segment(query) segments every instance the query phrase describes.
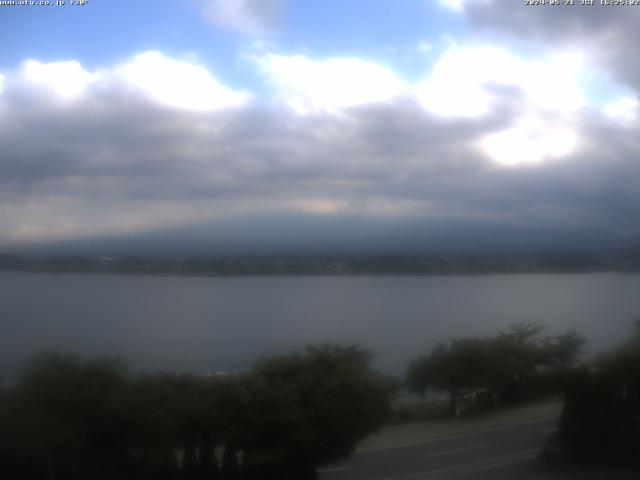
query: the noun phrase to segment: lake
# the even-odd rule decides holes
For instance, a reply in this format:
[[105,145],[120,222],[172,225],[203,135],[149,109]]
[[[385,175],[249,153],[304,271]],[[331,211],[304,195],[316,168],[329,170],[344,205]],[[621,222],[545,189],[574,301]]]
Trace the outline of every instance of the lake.
[[241,370],[261,355],[282,352],[319,342],[358,343],[375,352],[375,365],[387,372],[400,375],[413,357],[428,352],[435,343],[453,336],[490,335],[514,322],[538,322],[548,325],[549,334],[573,328],[588,338],[591,352],[605,349],[624,339],[632,330],[632,321],[640,316],[640,275],[615,273],[446,276],[233,277],[229,278],[12,273],[0,271],[0,374],[11,374],[27,356],[44,349],[76,352],[86,355],[119,355],[134,367],[149,370],[192,371],[198,373]]

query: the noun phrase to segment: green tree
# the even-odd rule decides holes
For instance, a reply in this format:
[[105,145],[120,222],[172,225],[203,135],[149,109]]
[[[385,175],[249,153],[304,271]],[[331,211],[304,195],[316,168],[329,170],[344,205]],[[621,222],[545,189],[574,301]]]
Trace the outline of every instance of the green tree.
[[28,470],[41,469],[45,471],[48,478],[105,478],[109,473],[128,469],[127,417],[122,408],[122,399],[127,383],[126,367],[118,360],[100,359],[84,362],[73,356],[48,353],[39,356],[30,361],[12,393],[8,410],[15,426],[12,437],[21,460],[33,465]]
[[473,338],[451,339],[448,345],[438,344],[430,354],[414,361],[409,365],[407,373],[407,383],[414,392],[423,393],[426,389],[442,390],[448,392],[450,401],[450,410],[452,415],[456,415],[460,408],[461,397],[471,390],[478,390],[486,387],[489,381],[488,376],[491,370],[490,359],[487,340]]
[[476,402],[477,397],[484,396],[490,404],[497,400],[507,403],[520,399],[531,393],[532,388],[540,389],[544,379],[554,378],[577,363],[585,340],[573,331],[562,335],[544,338],[540,335],[545,327],[532,323],[514,325],[492,337],[451,339],[448,344],[438,344],[431,353],[411,362],[406,372],[406,382],[410,389],[418,393],[424,393],[428,388],[449,393],[451,414],[459,414],[466,404]]
[[623,466],[640,468],[640,322],[636,322],[636,334],[628,341],[617,348],[600,356],[587,367],[571,376],[567,388],[557,441],[566,451],[571,460],[586,464],[604,466]]
[[530,323],[519,323],[510,326],[508,330],[499,332],[495,337],[488,339],[494,360],[491,366],[495,368],[492,372],[493,379],[492,384],[503,401],[510,402],[517,400],[523,388],[536,372],[538,368],[544,364],[546,360],[542,347],[542,340],[539,335],[545,328],[541,325]]
[[[214,443],[214,434],[219,433],[217,423],[221,413],[215,403],[219,389],[215,387],[215,379],[183,375],[156,374],[138,376],[133,381],[129,391],[128,408],[134,428],[132,434],[135,451],[145,475],[152,478],[172,478],[179,474],[184,480],[194,480],[200,478],[215,478],[219,474],[213,453]],[[177,464],[176,452],[180,452],[181,466]]]
[[576,366],[581,357],[586,340],[583,336],[579,335],[574,329],[568,332],[554,337],[546,337],[542,345],[544,362],[546,367],[552,370],[565,370],[573,368]]
[[[31,361],[14,387],[0,390],[0,474],[13,479],[73,480],[89,478],[95,480],[130,479],[179,480],[222,479],[261,479],[314,478],[316,465],[341,458],[349,454],[359,440],[381,425],[389,410],[390,390],[386,380],[369,368],[370,354],[357,347],[322,346],[309,348],[303,353],[275,356],[258,362],[250,373],[222,378],[159,374],[130,375],[124,365],[117,360],[101,359],[85,361],[71,355],[45,354]],[[215,445],[225,447],[222,467],[217,464],[214,452]]]
[[384,378],[369,368],[370,354],[358,347],[325,346],[310,347],[303,353],[275,356],[257,363],[253,370],[248,387],[253,400],[248,409],[249,421],[254,427],[251,437],[246,439],[245,462],[249,474],[256,478],[290,478],[314,478],[314,466],[344,458],[352,452],[357,442],[381,426],[390,411],[390,389]]

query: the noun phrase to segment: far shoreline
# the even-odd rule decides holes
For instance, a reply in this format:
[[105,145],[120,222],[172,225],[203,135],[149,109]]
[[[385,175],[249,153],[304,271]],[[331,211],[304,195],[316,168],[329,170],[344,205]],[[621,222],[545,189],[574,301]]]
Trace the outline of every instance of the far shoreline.
[[394,277],[402,278],[407,277],[419,278],[430,277],[438,278],[451,277],[515,276],[532,275],[599,275],[603,274],[634,275],[640,274],[640,270],[593,270],[589,271],[579,270],[537,271],[502,271],[468,272],[463,271],[414,273],[384,272],[377,273],[363,272],[328,273],[312,273],[308,272],[294,273],[209,273],[187,272],[115,272],[54,270],[34,270],[0,269],[0,274],[22,274],[59,276],[57,275],[81,276],[128,277],[190,278],[238,279],[243,278],[318,278],[367,277],[371,278]]

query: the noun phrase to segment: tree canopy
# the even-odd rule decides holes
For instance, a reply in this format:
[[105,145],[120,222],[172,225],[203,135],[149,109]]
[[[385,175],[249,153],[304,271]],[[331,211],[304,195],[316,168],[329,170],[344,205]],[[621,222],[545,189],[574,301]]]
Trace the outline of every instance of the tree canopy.
[[492,337],[476,338],[458,338],[450,339],[448,344],[440,343],[430,353],[411,362],[407,370],[406,379],[407,384],[413,391],[421,393],[428,389],[439,390],[448,392],[451,400],[452,413],[459,413],[460,401],[470,394],[476,395],[481,392],[497,401],[510,402],[517,400],[525,393],[528,385],[536,378],[561,372],[573,366],[579,359],[585,340],[574,331],[555,336],[542,336],[545,327],[536,324],[525,323],[512,325],[508,330],[499,332]]
[[[249,372],[225,377],[159,374],[132,374],[121,361],[110,359],[83,360],[75,356],[52,353],[32,358],[13,387],[0,389],[0,477],[16,479],[178,479],[240,479],[260,479],[313,478],[316,465],[337,460],[349,454],[358,441],[381,425],[389,411],[390,389],[386,381],[369,367],[370,354],[358,347],[323,345],[300,352],[263,359]],[[221,463],[217,461],[216,447],[223,450]]]
[[557,441],[570,460],[589,465],[608,466],[620,466],[640,468],[640,321],[637,321],[634,336],[628,341],[608,352],[601,355],[592,362],[576,372],[569,378]]

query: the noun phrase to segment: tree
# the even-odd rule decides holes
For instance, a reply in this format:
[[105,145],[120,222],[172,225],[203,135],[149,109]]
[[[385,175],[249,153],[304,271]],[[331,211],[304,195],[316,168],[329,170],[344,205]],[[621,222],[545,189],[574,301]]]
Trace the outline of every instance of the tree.
[[[178,472],[184,480],[203,478],[212,479],[220,476],[213,452],[216,434],[220,434],[219,420],[222,413],[216,404],[219,389],[215,378],[208,378],[185,375],[156,374],[154,375],[141,375],[133,379],[129,392],[128,407],[134,427],[132,433],[133,445],[141,467],[147,476],[153,478],[174,478]],[[175,452],[181,451],[181,465],[178,466]]]
[[431,353],[412,361],[407,370],[406,379],[407,385],[415,392],[422,393],[429,389],[447,391],[450,398],[451,413],[458,416],[469,403],[474,404],[479,396],[486,396],[491,403],[495,399],[508,403],[513,402],[529,394],[532,380],[552,377],[576,364],[585,340],[573,331],[558,336],[542,338],[540,334],[545,327],[532,323],[514,325],[492,337],[450,339],[448,344],[438,344]]
[[587,367],[572,375],[568,383],[557,441],[566,451],[571,460],[584,464],[604,466],[623,466],[640,468],[640,322],[636,322],[636,334],[626,343],[600,356]]
[[[79,479],[108,480],[117,479],[192,480],[239,479],[285,479],[314,478],[316,465],[338,459],[350,453],[358,441],[380,425],[389,410],[390,393],[386,380],[369,368],[370,354],[357,347],[327,346],[309,348],[303,353],[276,356],[258,362],[251,372],[226,378],[160,374],[130,375],[124,365],[117,360],[101,359],[85,361],[71,355],[45,354],[31,361],[13,389],[0,389],[0,474],[13,479]],[[216,463],[214,451],[215,444],[225,447],[222,468]]]
[[352,452],[357,442],[382,425],[390,410],[390,390],[385,380],[367,366],[372,355],[358,347],[339,347],[332,344],[318,347],[310,347],[303,353],[275,356],[257,363],[252,372],[249,387],[253,399],[248,410],[254,434],[246,442],[245,461],[248,469],[262,472],[255,477],[267,478],[270,473],[274,478],[297,478],[314,477],[314,466],[342,459]]
[[46,353],[31,360],[17,384],[13,389],[8,410],[14,425],[12,437],[19,460],[28,469],[44,469],[48,478],[93,478],[127,468],[128,456],[127,445],[127,421],[121,402],[127,382],[126,367],[118,360],[100,359],[84,362],[74,356]]
[[488,345],[485,339],[463,338],[461,339],[451,339],[449,345],[439,344],[429,355],[419,358],[410,364],[407,374],[407,381],[411,389],[417,392],[423,392],[427,389],[443,390],[448,392],[450,400],[450,409],[452,416],[460,413],[462,399],[468,392],[486,388],[489,381],[488,376],[491,369],[489,363],[491,359],[488,349]]
[[544,364],[546,360],[542,347],[542,339],[538,336],[545,328],[541,325],[530,323],[519,323],[513,325],[506,331],[500,331],[497,336],[488,339],[494,358],[493,366],[495,369],[492,373],[494,378],[493,385],[501,399],[506,402],[516,401],[522,389],[536,372],[538,368]]
[[14,422],[10,410],[11,396],[11,392],[0,380],[0,478],[16,478],[20,473],[20,467],[17,453],[15,450],[15,444],[13,440],[16,433],[16,426]]

